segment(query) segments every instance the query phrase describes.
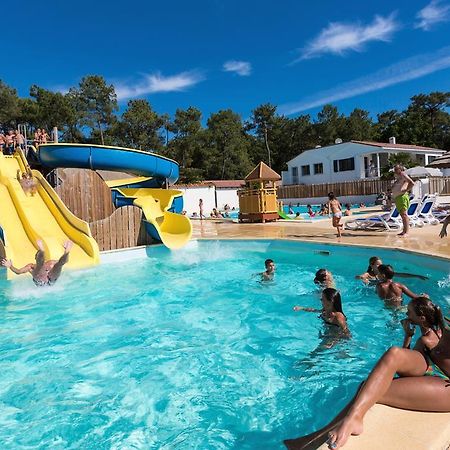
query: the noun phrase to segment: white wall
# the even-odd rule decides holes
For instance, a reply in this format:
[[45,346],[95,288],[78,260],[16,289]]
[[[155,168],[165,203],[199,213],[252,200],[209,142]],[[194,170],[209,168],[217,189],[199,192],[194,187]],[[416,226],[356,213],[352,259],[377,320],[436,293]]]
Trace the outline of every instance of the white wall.
[[205,216],[209,216],[210,213],[215,206],[215,190],[214,186],[186,187],[180,187],[175,185],[174,188],[183,192],[183,208],[187,213],[189,217],[194,211],[199,215],[199,199],[203,199],[203,209]]
[[232,208],[239,208],[239,201],[237,193],[237,189],[233,188],[227,188],[229,189],[221,188],[216,188],[217,206],[218,210],[223,210],[224,205],[227,204]]
[[[207,186],[181,187],[174,185],[174,188],[183,192],[183,201],[184,205],[183,208],[190,217],[195,210],[199,215],[199,208],[198,206],[200,197],[203,201],[203,208],[205,216],[209,216],[213,208],[217,208],[221,210],[226,203],[231,207],[239,208],[237,189],[216,189],[213,185]],[[217,196],[217,207],[216,204],[216,194]]]

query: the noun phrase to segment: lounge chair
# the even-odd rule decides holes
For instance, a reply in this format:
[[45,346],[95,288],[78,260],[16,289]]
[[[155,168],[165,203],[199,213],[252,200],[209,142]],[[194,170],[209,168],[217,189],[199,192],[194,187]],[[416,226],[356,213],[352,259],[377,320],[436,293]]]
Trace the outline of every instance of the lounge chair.
[[418,218],[426,224],[431,224],[435,225],[440,223],[439,218],[433,213],[433,209],[436,204],[436,195],[429,195],[424,198],[423,202],[420,206],[417,214]]
[[[365,230],[384,229],[388,231],[396,231],[402,228],[402,221],[399,213],[396,207],[395,207],[387,214],[372,216],[367,218],[350,220],[344,224],[344,228],[348,230]],[[420,227],[424,225],[423,221],[417,215],[420,203],[418,200],[412,200],[407,213],[410,220],[410,225]]]
[[397,230],[401,227],[397,220],[400,216],[398,211],[395,206],[390,212],[382,215],[378,215],[372,216],[365,218],[355,219],[347,221],[344,225],[344,229],[351,230],[385,229],[389,231],[393,231]]

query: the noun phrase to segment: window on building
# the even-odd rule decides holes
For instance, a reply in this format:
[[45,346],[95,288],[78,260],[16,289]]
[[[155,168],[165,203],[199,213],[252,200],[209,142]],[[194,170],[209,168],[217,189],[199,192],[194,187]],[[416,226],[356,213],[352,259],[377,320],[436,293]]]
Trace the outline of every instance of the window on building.
[[323,174],[323,163],[317,163],[315,164],[314,165],[314,174]]
[[302,176],[305,176],[310,175],[310,165],[303,165],[302,167],[301,165],[301,170]]
[[333,163],[334,168],[334,172],[353,171],[355,168],[355,162],[354,157],[345,159],[338,160],[334,160]]
[[437,156],[429,155],[428,156],[428,164],[429,164],[437,158]]
[[298,167],[293,167],[291,168],[292,182],[293,184],[297,184],[298,182]]

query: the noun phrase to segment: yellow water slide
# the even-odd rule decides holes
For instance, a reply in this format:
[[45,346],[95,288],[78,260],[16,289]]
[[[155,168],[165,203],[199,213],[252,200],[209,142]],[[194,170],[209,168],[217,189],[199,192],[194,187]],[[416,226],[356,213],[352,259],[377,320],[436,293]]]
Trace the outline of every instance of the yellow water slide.
[[[11,259],[15,267],[21,267],[33,261],[37,250],[36,243],[40,238],[44,244],[46,259],[59,259],[63,252],[62,244],[69,239],[74,243],[67,266],[73,268],[79,268],[91,266],[99,263],[99,251],[98,246],[91,234],[88,224],[75,216],[71,213],[45,179],[39,171],[32,171],[37,187],[37,192],[33,195],[29,193],[25,193],[19,181],[19,175],[28,169],[26,159],[20,150],[12,156],[7,156],[0,153],[0,226],[3,251],[7,259]],[[6,275],[10,278],[15,275],[9,270]]]
[[[171,249],[177,249],[183,247],[190,240],[192,233],[192,225],[188,217],[181,214],[173,213],[167,210],[170,208],[175,197],[182,195],[182,192],[178,190],[150,188],[126,188],[114,187],[114,189],[126,198],[134,199],[133,204],[141,208],[145,217],[145,221],[151,226],[146,229],[153,236],[160,240],[167,247]],[[118,185],[117,181],[107,184],[111,187]],[[121,180],[125,182],[130,183],[130,180]]]

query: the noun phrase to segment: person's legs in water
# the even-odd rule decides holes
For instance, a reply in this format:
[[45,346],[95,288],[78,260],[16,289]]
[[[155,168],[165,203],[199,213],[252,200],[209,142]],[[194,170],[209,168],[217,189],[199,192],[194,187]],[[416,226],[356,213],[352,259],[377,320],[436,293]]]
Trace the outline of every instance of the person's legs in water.
[[60,259],[55,263],[51,269],[48,274],[48,280],[51,284],[55,283],[61,274],[63,266],[68,262],[70,250],[72,249],[73,243],[70,241],[66,241],[63,246],[64,248],[64,252]]

